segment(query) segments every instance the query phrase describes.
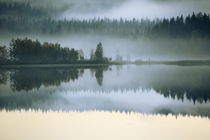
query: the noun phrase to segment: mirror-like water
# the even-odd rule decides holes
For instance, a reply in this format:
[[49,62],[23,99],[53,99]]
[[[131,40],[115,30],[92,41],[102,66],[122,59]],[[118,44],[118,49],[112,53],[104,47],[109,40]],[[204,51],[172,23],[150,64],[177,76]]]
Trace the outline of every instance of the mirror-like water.
[[113,139],[118,140],[129,139],[136,140],[141,138],[145,140],[159,139],[162,140],[178,140],[182,139],[189,140],[198,140],[196,139],[208,140],[210,136],[209,132],[210,128],[210,88],[209,84],[210,78],[210,66],[165,66],[161,65],[155,66],[138,66],[131,65],[127,66],[80,67],[80,68],[57,67],[51,68],[47,67],[43,68],[4,68],[0,70],[0,123],[1,129],[0,140],[32,140],[41,139],[39,140],[54,139],[76,139],[80,140],[91,139]]
[[210,74],[210,67],[206,66],[181,67],[181,66],[106,66],[102,67],[80,68],[30,68],[8,69],[2,69],[0,72],[0,110],[18,110],[22,109],[45,110],[81,111],[95,110],[108,111],[118,111],[135,112],[153,114],[191,115],[196,116],[210,117],[210,88],[209,84]]

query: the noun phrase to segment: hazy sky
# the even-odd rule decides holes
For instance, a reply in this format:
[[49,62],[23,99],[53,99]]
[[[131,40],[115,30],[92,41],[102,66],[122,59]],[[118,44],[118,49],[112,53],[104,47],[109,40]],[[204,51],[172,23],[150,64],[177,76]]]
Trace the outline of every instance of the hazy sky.
[[61,18],[76,18],[83,19],[83,18],[87,19],[96,17],[119,18],[127,18],[131,19],[135,17],[136,18],[155,18],[159,17],[159,18],[175,16],[182,14],[186,15],[193,12],[193,11],[198,12],[210,12],[210,0],[58,0],[4,0],[0,0],[1,1],[30,1],[31,3],[38,4],[42,5],[45,4],[61,7],[65,7],[67,10],[62,14]]
[[[111,4],[112,2],[110,1],[106,3],[110,3],[109,7],[105,8],[104,8],[102,4],[103,2],[101,4],[92,2],[92,11],[79,10],[77,11],[72,11],[72,9],[70,9],[62,16],[69,18],[73,17],[82,18],[104,17],[113,18],[122,18],[120,17],[132,19],[130,18],[159,18],[175,16],[183,14],[186,15],[193,12],[193,11],[198,12],[202,11],[203,12],[210,12],[210,4],[209,0],[178,0],[115,0],[115,3]],[[101,5],[102,9],[97,9],[97,7],[100,7]],[[84,9],[86,8],[82,8],[80,9]]]

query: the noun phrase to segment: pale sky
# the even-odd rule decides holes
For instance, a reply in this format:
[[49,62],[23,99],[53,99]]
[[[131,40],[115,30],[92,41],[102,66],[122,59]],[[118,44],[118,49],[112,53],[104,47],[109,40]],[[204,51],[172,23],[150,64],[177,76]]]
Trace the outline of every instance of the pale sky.
[[168,17],[182,15],[180,14],[186,15],[190,14],[194,11],[195,12],[205,12],[210,13],[210,0],[58,0],[60,1],[54,0],[0,0],[1,1],[29,1],[34,4],[43,5],[47,4],[48,5],[52,5],[55,7],[65,7],[66,9],[59,18],[65,18],[69,19],[74,18],[85,19],[96,18],[100,17],[101,18],[125,18],[129,19],[136,18],[151,18],[149,19]]

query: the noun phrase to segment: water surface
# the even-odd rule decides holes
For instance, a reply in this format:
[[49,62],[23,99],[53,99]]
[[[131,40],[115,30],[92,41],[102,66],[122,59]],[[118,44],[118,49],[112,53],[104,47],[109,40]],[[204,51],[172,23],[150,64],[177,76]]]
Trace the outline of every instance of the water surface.
[[[1,132],[5,132],[0,137],[4,140],[17,138],[22,140],[35,138],[35,135],[40,136],[40,139],[138,139],[184,139],[188,140],[199,139],[208,139],[210,135],[208,131],[210,127],[210,88],[209,84],[210,74],[210,66],[166,66],[162,65],[152,66],[138,66],[130,65],[128,66],[113,66],[77,68],[68,68],[64,67],[52,68],[32,68],[0,69],[0,118]],[[27,130],[28,133],[22,133]],[[10,132],[15,135],[9,135]]]

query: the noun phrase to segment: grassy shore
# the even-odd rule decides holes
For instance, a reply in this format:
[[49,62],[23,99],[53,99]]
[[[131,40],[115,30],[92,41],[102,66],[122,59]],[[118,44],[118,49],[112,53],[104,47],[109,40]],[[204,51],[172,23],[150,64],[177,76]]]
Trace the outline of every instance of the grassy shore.
[[126,62],[127,61],[121,62],[113,62],[101,64],[20,64],[4,65],[0,65],[0,68],[36,68],[45,68],[62,67],[69,67],[84,68],[99,67],[113,65],[127,65],[131,64],[140,65],[170,65],[187,66],[200,66],[204,65],[206,66],[210,66],[210,60],[182,60],[178,61],[144,61]]
[[206,66],[210,65],[210,60],[181,60],[177,61],[136,61],[131,64],[142,65],[171,65],[186,66],[199,66],[206,65]]
[[0,65],[0,68],[46,68],[61,67],[72,67],[81,68],[79,67],[85,68],[98,67],[107,66],[111,64],[19,64],[17,65]]

